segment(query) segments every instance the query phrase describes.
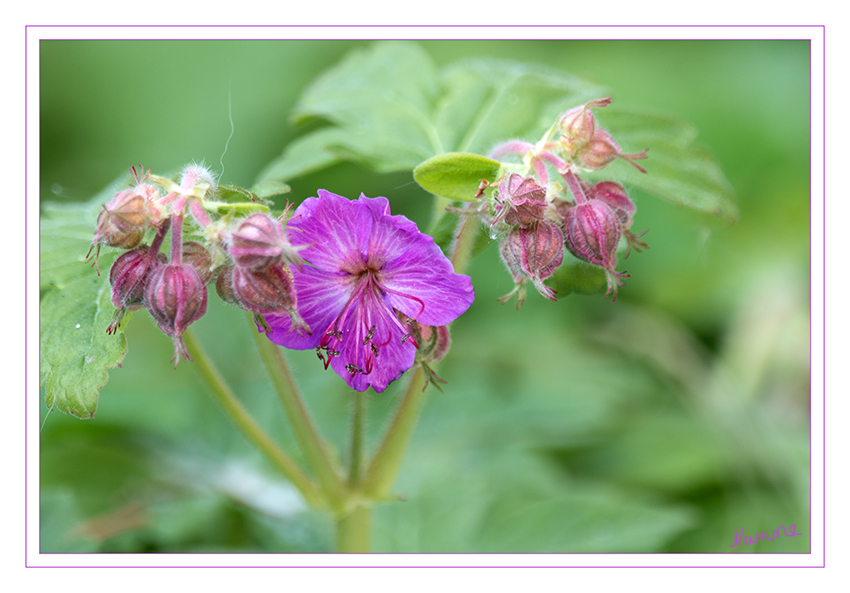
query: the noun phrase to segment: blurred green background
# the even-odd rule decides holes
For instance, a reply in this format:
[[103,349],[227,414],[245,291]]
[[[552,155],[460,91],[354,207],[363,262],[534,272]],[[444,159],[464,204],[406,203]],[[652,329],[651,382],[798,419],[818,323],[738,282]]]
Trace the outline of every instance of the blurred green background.
[[[553,304],[532,293],[521,311],[495,302],[513,286],[492,246],[470,266],[477,302],[453,327],[453,349],[439,371],[450,382],[445,393],[431,392],[395,490],[404,499],[377,510],[373,549],[378,552],[809,552],[809,196],[810,49],[807,41],[421,41],[439,66],[470,56],[543,63],[610,88],[615,102],[671,112],[695,124],[736,190],[741,220],[730,226],[635,191],[637,232],[647,229],[650,249],[620,265],[631,274],[614,304],[602,296],[569,296]],[[45,410],[41,436],[42,552],[320,552],[332,550],[330,521],[305,510],[293,490],[255,453],[206,394],[189,363],[170,368],[171,343],[144,314],[137,314],[127,332],[130,353],[102,391],[96,421],[82,421]],[[162,174],[201,159],[216,170],[230,131],[229,102],[235,131],[224,159],[223,182],[248,186],[300,131],[288,124],[288,114],[308,82],[363,41],[41,41],[41,201],[86,201],[138,162]],[[257,356],[243,314],[211,297],[207,315],[193,327],[236,392],[294,456],[298,454]],[[387,195],[394,209],[428,228],[431,201],[407,173],[382,175],[347,164],[290,181],[297,202],[323,188],[347,197]],[[324,434],[345,454],[350,394],[341,378],[322,370],[313,352],[292,352],[289,358]],[[398,384],[370,398],[370,442],[374,444],[401,391]],[[730,549],[736,529],[750,535],[793,523],[803,536]]]

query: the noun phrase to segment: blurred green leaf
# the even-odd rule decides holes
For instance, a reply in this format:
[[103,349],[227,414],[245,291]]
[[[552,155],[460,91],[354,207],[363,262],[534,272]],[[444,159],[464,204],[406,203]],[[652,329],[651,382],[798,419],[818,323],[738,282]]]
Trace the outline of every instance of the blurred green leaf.
[[[105,333],[115,311],[110,299],[111,291],[107,274],[98,276],[84,258],[91,243],[97,211],[114,193],[115,184],[87,203],[63,206],[54,204],[46,205],[41,221],[41,384],[45,390],[47,406],[81,418],[92,418],[96,410],[99,390],[108,382],[107,369],[120,366],[128,349],[124,333],[130,314],[125,315],[121,325],[113,335]],[[99,267],[107,271],[117,255],[105,251],[100,254]]]
[[452,151],[486,153],[500,140],[508,137],[543,133],[561,110],[580,104],[602,92],[602,88],[549,68],[495,60],[467,60],[439,70],[425,51],[418,44],[407,42],[382,42],[352,52],[337,65],[327,71],[305,90],[293,112],[293,120],[298,124],[320,119],[332,124],[307,134],[290,145],[281,157],[270,163],[259,176],[260,180],[275,179],[288,180],[324,168],[342,160],[350,160],[380,172],[409,171],[430,157]]

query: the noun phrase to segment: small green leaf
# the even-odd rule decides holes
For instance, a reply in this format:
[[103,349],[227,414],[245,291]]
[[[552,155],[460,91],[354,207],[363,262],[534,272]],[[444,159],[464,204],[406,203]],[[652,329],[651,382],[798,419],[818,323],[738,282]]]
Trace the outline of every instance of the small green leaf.
[[100,276],[84,259],[92,240],[97,211],[115,192],[116,184],[85,204],[63,205],[45,205],[41,225],[41,324],[41,383],[45,391],[47,406],[81,418],[92,418],[96,410],[99,391],[107,381],[107,369],[119,366],[128,350],[123,331],[130,314],[125,315],[122,325],[114,335],[107,334],[106,329],[111,322],[115,309],[111,302],[108,270],[118,254],[108,248],[102,249],[99,259]]
[[563,264],[557,268],[552,277],[545,283],[555,290],[557,298],[561,298],[573,293],[585,295],[604,293],[607,289],[607,282],[604,270],[601,268],[577,259],[565,250]]
[[497,177],[501,167],[501,163],[485,157],[468,153],[446,153],[431,158],[417,166],[413,172],[414,179],[428,192],[454,200],[467,201],[473,201],[482,181],[494,182]]

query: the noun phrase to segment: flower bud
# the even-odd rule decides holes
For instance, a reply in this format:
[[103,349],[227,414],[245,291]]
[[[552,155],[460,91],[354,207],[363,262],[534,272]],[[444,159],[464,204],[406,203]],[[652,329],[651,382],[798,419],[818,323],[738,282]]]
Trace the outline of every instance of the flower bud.
[[185,360],[191,360],[181,336],[188,326],[205,314],[207,303],[207,291],[203,280],[190,264],[166,264],[157,267],[150,276],[146,284],[144,296],[145,305],[160,329],[173,339],[175,350],[174,361],[177,366],[179,354]]
[[504,305],[514,294],[518,294],[517,309],[521,306],[524,300],[524,283],[531,281],[543,297],[555,301],[555,292],[542,282],[549,278],[563,261],[563,253],[564,239],[561,229],[553,223],[542,221],[530,227],[520,227],[511,232],[500,245],[500,253],[515,282],[515,290],[499,299]]
[[503,219],[509,224],[515,226],[528,226],[544,219],[547,206],[546,195],[546,189],[537,184],[533,177],[524,177],[518,174],[510,174],[507,178],[502,180],[499,184],[497,193],[494,199],[497,213],[492,224],[496,224]]
[[[224,292],[228,294],[230,289],[238,300],[237,305],[245,309],[261,315],[288,315],[292,321],[292,328],[301,333],[311,333],[309,328],[296,311],[296,296],[291,272],[285,265],[276,265],[262,270],[256,271],[241,267],[232,267],[231,278],[231,287],[226,286],[228,281],[226,275],[222,281],[223,272],[220,274],[217,289],[220,295]],[[219,282],[223,284],[219,291]]]
[[230,255],[237,266],[257,271],[288,261],[300,267],[303,261],[297,254],[297,250],[291,245],[280,222],[267,214],[255,213],[245,219],[231,235]]
[[147,184],[141,184],[117,193],[102,209],[98,215],[93,241],[87,257],[91,254],[91,250],[96,247],[95,261],[96,266],[101,244],[123,249],[131,249],[140,244],[146,230],[153,224],[159,221],[161,217],[158,208],[154,205],[153,200],[159,198],[159,191],[154,187]]
[[211,268],[212,263],[210,255],[206,248],[199,243],[192,241],[187,241],[182,244],[182,261],[187,264],[191,265],[199,275],[205,284],[211,280],[214,274]]
[[577,258],[605,269],[608,282],[608,290],[606,297],[613,290],[616,299],[616,286],[622,283],[617,279],[628,275],[616,272],[616,252],[622,232],[620,217],[605,203],[594,198],[583,204],[579,204],[567,210],[564,224],[565,246]]
[[132,311],[140,308],[143,303],[145,285],[152,272],[159,266],[166,262],[165,256],[161,254],[153,256],[146,245],[141,247],[127,252],[117,258],[110,270],[109,280],[112,287],[111,300],[116,309],[113,319],[106,331],[109,335],[114,333],[127,311]]
[[629,199],[624,187],[618,183],[610,181],[604,181],[595,184],[586,189],[586,194],[589,199],[596,199],[608,205],[617,216],[620,221],[622,230],[626,230],[631,227],[636,209],[635,204]]
[[233,287],[233,266],[226,266],[221,268],[218,275],[215,286],[217,293],[222,300],[226,302],[237,306],[244,309],[249,310],[241,301],[237,295]]
[[582,106],[572,109],[563,115],[558,123],[562,136],[560,142],[561,147],[570,157],[579,161],[583,167],[589,170],[600,170],[617,158],[623,158],[642,172],[647,172],[640,166],[633,161],[646,158],[646,150],[639,153],[623,154],[622,149],[614,140],[610,134],[599,126],[590,110],[591,107],[604,107],[610,104],[612,98],[606,98],[592,101]]
[[582,148],[591,141],[597,128],[596,121],[590,109],[592,107],[604,107],[611,103],[611,97],[592,101],[582,106],[577,107],[570,110],[563,115],[559,121],[559,128],[564,137],[562,140],[569,148],[572,153]]
[[620,221],[623,235],[626,239],[628,248],[625,257],[627,258],[632,248],[639,252],[648,247],[647,243],[639,240],[647,231],[637,235],[629,230],[633,223],[633,218],[636,211],[635,204],[628,198],[625,188],[616,182],[606,181],[595,184],[587,190],[588,197],[601,201],[607,204],[617,216]]
[[109,279],[112,289],[111,299],[116,308],[126,307],[131,310],[138,309],[143,304],[144,288],[148,278],[155,268],[167,261],[162,253],[152,258],[146,245],[124,253],[116,260],[110,270]]

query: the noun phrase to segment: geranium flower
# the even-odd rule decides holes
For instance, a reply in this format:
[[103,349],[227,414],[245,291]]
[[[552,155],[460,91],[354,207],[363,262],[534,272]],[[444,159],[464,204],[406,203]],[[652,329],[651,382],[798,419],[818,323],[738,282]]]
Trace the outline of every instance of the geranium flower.
[[397,311],[424,325],[441,326],[449,324],[468,309],[475,296],[469,277],[456,274],[451,264],[430,236],[421,233],[413,222],[403,216],[391,216],[387,198],[368,198],[363,195],[356,202],[320,189],[317,198],[308,198],[295,211],[286,227],[291,241],[308,264],[292,271],[297,301],[297,311],[312,331],[308,336],[292,331],[290,317],[269,315],[266,320],[273,331],[266,335],[275,343],[294,349],[316,349],[326,368],[330,365],[354,390],[365,391],[370,385],[379,393],[413,365],[416,345],[407,328],[398,320]]

